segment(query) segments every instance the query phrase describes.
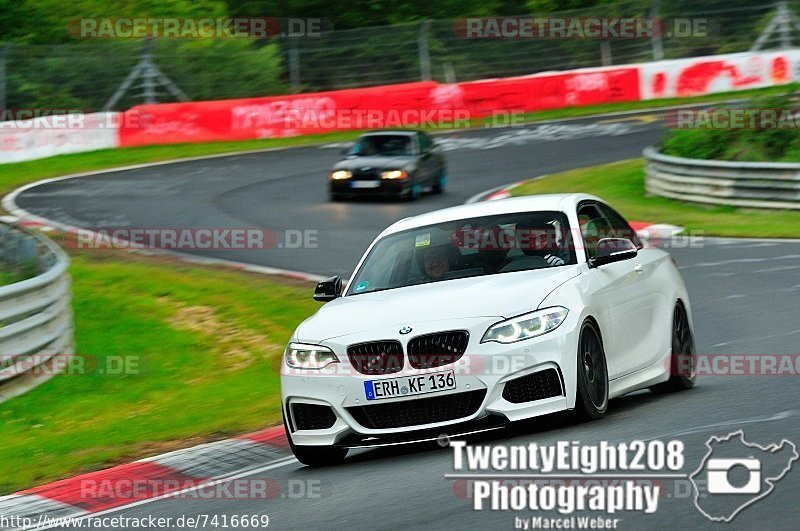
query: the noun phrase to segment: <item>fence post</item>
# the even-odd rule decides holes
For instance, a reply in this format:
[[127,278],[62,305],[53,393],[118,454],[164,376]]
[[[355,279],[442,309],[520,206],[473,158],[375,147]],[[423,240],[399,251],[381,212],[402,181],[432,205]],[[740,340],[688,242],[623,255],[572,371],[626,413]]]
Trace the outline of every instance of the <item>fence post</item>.
[[0,110],[6,109],[6,59],[8,50],[10,47],[10,43],[0,43]]
[[612,65],[612,56],[610,44],[609,40],[603,40],[600,45],[601,59],[601,66],[608,66]]
[[295,47],[291,47],[288,51],[289,73],[290,77],[291,91],[294,93],[298,93],[301,91],[300,82],[299,50]]
[[431,22],[430,20],[421,21],[418,39],[418,50],[420,69],[420,77],[422,81],[430,81],[432,77],[431,70],[431,65],[428,40],[428,34]]
[[142,70],[143,101],[147,104],[151,104],[156,103],[155,86],[155,74],[150,67],[152,64],[152,38],[145,39],[142,49],[140,59],[143,65],[147,65]]
[[653,31],[652,42],[652,48],[653,60],[658,61],[663,60],[664,56],[663,45],[663,33],[665,29],[665,26],[659,18],[660,6],[661,0],[653,0],[650,13]]

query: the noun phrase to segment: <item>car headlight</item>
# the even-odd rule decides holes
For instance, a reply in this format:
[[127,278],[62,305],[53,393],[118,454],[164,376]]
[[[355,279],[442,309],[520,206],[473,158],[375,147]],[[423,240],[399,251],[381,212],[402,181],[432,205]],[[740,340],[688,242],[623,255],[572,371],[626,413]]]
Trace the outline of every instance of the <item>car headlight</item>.
[[567,308],[557,306],[521,315],[495,324],[488,328],[480,342],[495,342],[507,344],[527,339],[545,334],[555,329],[563,323],[569,311]]
[[285,353],[286,364],[290,367],[300,369],[321,369],[332,363],[340,362],[335,354],[328,348],[323,346],[298,343],[290,343],[287,347]]
[[330,178],[333,180],[339,180],[348,179],[352,176],[352,172],[347,170],[337,170],[330,173]]
[[381,175],[382,179],[403,179],[408,176],[407,172],[402,170],[391,170],[387,171],[383,171]]

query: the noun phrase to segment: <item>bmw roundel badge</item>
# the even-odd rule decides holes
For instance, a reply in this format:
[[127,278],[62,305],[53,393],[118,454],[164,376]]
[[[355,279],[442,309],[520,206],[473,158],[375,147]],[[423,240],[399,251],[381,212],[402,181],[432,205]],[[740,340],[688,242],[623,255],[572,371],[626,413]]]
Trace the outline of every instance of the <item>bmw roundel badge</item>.
[[404,335],[409,333],[412,331],[412,327],[408,325],[404,326],[399,330],[399,333]]

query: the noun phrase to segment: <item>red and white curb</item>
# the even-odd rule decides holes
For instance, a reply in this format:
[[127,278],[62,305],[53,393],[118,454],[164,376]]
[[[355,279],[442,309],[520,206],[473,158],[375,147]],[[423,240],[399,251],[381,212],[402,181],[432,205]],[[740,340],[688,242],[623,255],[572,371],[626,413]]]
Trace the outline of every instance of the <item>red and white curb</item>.
[[[19,522],[42,523],[44,515],[50,518],[78,518],[126,506],[139,505],[147,501],[194,492],[230,481],[247,473],[294,461],[283,426],[278,426],[254,433],[176,451],[103,470],[80,475],[22,491],[11,495],[0,497],[0,516],[13,517]],[[258,483],[257,492],[247,492],[247,496],[257,495],[262,498],[277,498],[280,494],[281,485],[277,481],[267,480]],[[216,490],[210,496],[237,496],[236,491]]]
[[629,223],[632,229],[634,229],[641,238],[647,241],[656,241],[671,238],[684,232],[684,228],[679,226],[668,224],[630,221]]

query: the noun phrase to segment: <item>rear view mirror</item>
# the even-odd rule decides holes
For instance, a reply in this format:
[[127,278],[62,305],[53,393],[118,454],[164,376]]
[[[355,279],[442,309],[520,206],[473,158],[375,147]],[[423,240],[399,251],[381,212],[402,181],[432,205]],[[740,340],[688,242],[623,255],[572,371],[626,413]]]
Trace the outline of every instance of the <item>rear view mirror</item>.
[[638,250],[631,240],[621,238],[604,238],[598,242],[594,258],[590,260],[591,267],[598,267],[607,264],[624,260],[630,259],[637,256]]
[[342,295],[342,278],[335,276],[322,281],[317,284],[313,296],[314,300],[322,302],[328,302]]

